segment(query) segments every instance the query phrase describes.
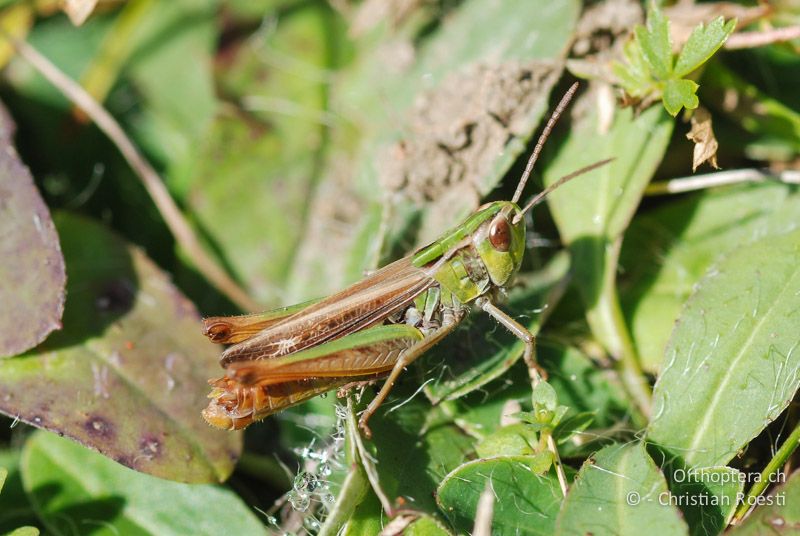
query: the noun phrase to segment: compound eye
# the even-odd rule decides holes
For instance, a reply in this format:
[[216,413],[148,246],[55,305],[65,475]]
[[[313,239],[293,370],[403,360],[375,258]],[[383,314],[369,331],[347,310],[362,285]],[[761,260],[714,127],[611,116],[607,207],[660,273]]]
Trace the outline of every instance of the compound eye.
[[489,240],[494,249],[501,252],[506,252],[510,250],[511,235],[511,231],[508,220],[503,216],[499,216],[492,221],[489,231]]

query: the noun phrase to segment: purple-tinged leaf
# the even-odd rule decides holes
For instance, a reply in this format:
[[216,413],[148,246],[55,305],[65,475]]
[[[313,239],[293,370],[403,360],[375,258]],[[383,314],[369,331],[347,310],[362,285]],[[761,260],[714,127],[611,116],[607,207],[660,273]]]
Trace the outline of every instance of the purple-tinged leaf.
[[52,331],[60,328],[64,305],[65,269],[58,238],[48,209],[35,186],[29,170],[20,160],[11,142],[13,123],[4,109],[0,109],[0,357],[19,354],[37,345]]
[[171,283],[169,279],[141,250],[131,246],[95,222],[63,213],[56,218],[69,274],[68,293],[63,330],[53,335],[34,352],[0,362],[0,411],[28,423],[70,437],[133,469],[164,478],[189,482],[222,481],[229,475],[241,449],[241,435],[215,430],[206,425],[199,414],[206,402],[207,378],[222,374],[217,361],[218,350],[201,336],[199,318],[193,305]]

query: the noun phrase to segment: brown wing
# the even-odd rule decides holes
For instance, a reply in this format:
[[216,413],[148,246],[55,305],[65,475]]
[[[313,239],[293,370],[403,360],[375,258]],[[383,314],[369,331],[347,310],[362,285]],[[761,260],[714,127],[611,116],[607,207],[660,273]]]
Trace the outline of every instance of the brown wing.
[[212,342],[220,344],[235,344],[251,338],[263,330],[273,325],[319,301],[313,300],[299,304],[259,313],[245,315],[208,317],[203,319],[203,334],[209,338]]
[[414,267],[409,256],[390,264],[366,278],[342,291],[320,301],[268,327],[250,339],[230,347],[222,355],[223,366],[233,362],[270,358],[288,355],[357,331],[382,320],[404,306],[436,282],[426,269]]
[[[320,394],[355,381],[369,381],[383,377],[392,369],[401,353],[410,352],[404,356],[411,362],[456,328],[457,323],[443,327],[422,340],[399,338],[360,348],[352,348],[331,354],[323,358],[289,363],[282,367],[271,367],[269,360],[234,363],[229,366],[227,376],[210,382],[215,388],[209,396],[211,400],[203,415],[207,422],[216,427],[227,429],[241,429],[256,421]],[[317,367],[312,371],[300,369],[307,365]]]
[[294,355],[263,360],[242,361],[231,363],[227,368],[227,377],[244,385],[273,385],[289,381],[312,377],[350,377],[367,376],[387,372],[392,368],[401,354],[421,340],[415,337],[404,337],[379,342],[359,347],[342,349],[316,358],[304,359],[293,361]]
[[314,378],[294,381],[268,386],[244,386],[226,377],[208,382],[215,387],[210,396],[211,400],[202,413],[205,420],[213,426],[224,429],[235,430],[244,428],[253,422],[314,397],[352,382],[352,378]]

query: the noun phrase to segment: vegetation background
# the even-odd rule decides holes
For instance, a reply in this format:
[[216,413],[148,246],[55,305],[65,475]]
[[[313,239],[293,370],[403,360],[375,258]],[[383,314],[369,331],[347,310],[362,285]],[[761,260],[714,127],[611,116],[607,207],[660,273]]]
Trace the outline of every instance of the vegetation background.
[[[800,478],[793,470],[800,431],[794,398],[800,381],[800,196],[797,191],[800,144],[800,7],[796,1],[643,4],[635,1],[350,0],[155,0],[106,1],[2,0],[0,6],[2,82],[0,100],[0,407],[0,529],[0,533],[27,534],[422,534],[719,534],[787,533],[800,527]],[[518,341],[476,313],[451,338],[411,367],[374,421],[372,442],[354,432],[353,415],[367,400],[319,397],[239,433],[212,430],[200,417],[212,377],[220,377],[219,349],[201,338],[199,317],[281,306],[328,294],[434,238],[487,199],[510,199],[542,121],[575,79],[586,80],[545,147],[527,195],[580,167],[611,156],[614,162],[559,189],[530,219],[528,259],[505,308],[539,335],[538,357],[550,381],[532,392]],[[86,96],[58,74],[79,82]]]

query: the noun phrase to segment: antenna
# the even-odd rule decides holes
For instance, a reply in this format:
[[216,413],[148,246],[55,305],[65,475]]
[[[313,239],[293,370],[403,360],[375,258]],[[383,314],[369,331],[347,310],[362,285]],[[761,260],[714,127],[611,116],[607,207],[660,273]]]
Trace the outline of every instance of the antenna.
[[566,175],[562,177],[548,187],[537,194],[512,220],[512,224],[517,224],[528,210],[535,206],[545,199],[549,194],[567,182],[577,177],[611,162],[614,158],[601,160]]
[[511,201],[517,203],[522,194],[527,181],[542,149],[542,148],[553,128],[563,112],[570,102],[578,88],[579,84],[575,82],[564,95],[552,114],[542,132],[529,159],[525,169]]

